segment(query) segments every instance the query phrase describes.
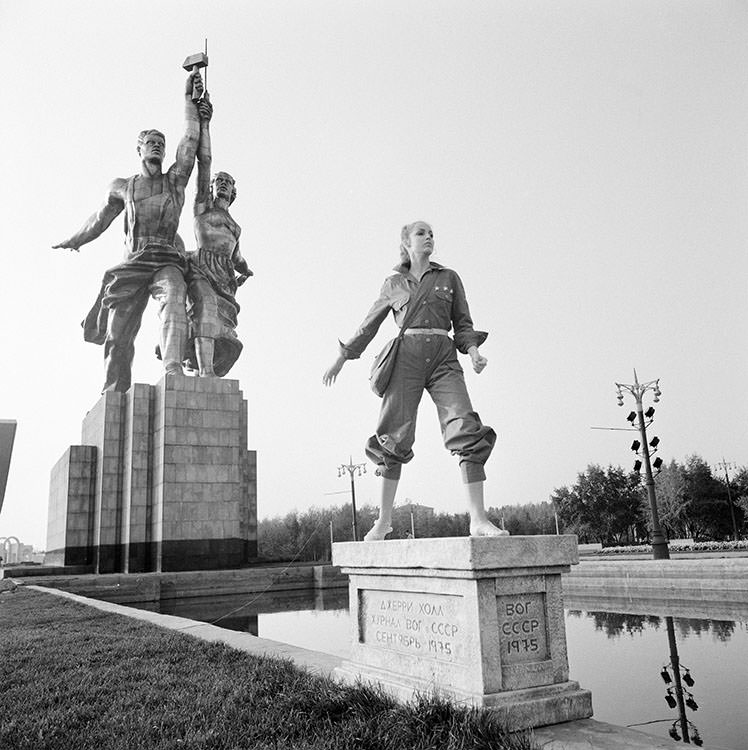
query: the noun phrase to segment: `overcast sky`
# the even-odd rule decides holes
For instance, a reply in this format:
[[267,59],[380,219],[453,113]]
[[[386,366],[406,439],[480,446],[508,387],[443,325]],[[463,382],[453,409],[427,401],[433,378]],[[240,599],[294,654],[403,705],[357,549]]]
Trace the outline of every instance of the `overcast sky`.
[[[249,402],[249,445],[258,451],[259,517],[346,501],[348,482],[335,472],[342,461],[364,461],[363,445],[375,426],[380,401],[367,389],[370,360],[395,331],[391,318],[359,362],[348,363],[333,389],[323,389],[320,377],[336,355],[336,340],[353,334],[397,258],[401,225],[420,218],[434,226],[438,261],[462,275],[477,328],[491,332],[482,352],[490,363],[483,374],[465,373],[475,408],[500,436],[488,467],[487,505],[539,502],[591,463],[631,465],[630,434],[589,428],[622,425],[633,402],[616,407],[614,381],[661,378],[662,396],[653,427],[665,461],[698,452],[708,461],[748,462],[748,153],[748,6],[745,2],[664,0],[623,1],[263,0],[243,2],[0,1],[0,47],[3,51],[0,322],[0,417],[19,421],[0,530],[44,549],[50,469],[69,445],[79,443],[82,418],[98,399],[103,379],[103,349],[82,341],[80,322],[94,300],[103,271],[122,259],[122,220],[78,254],[50,248],[73,233],[98,206],[110,180],[137,173],[136,133],[150,126],[165,132],[171,157],[182,133],[183,59],[209,43],[214,168],[234,174],[239,194],[231,212],[242,227],[242,250],[256,276],[240,289],[240,334],[246,349],[232,372]],[[458,466],[441,445],[434,406],[423,398],[413,462],[405,469],[399,495],[444,511],[464,510]],[[158,381],[156,308],[150,304],[137,342],[134,381]],[[190,220],[194,175],[179,230],[189,249],[195,249]],[[357,484],[360,504],[377,498],[372,469]]]

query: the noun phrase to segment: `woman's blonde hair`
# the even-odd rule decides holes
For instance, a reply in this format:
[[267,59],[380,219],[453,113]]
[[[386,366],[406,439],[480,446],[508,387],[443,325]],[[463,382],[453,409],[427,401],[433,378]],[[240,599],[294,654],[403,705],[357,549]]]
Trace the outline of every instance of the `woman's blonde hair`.
[[408,245],[407,243],[409,236],[413,230],[414,226],[420,223],[428,224],[425,222],[420,220],[404,225],[401,231],[400,256],[401,265],[410,268],[410,257],[407,249]]

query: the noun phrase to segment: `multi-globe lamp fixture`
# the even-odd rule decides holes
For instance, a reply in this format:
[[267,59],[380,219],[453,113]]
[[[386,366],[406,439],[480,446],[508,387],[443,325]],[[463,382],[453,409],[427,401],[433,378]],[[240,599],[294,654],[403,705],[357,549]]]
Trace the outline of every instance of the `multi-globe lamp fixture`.
[[653,468],[659,474],[664,461],[658,456],[652,460],[652,456],[657,452],[660,440],[656,436],[648,441],[646,430],[652,423],[656,408],[650,406],[644,411],[643,398],[646,393],[653,392],[653,402],[659,402],[661,394],[658,379],[642,383],[638,381],[636,370],[634,370],[634,384],[616,383],[618,406],[624,406],[624,391],[635,398],[636,410],[629,413],[626,419],[631,425],[631,429],[639,431],[640,439],[633,441],[631,448],[637,456],[633,467],[635,472],[639,473],[643,467],[645,471],[645,483],[652,516],[652,540],[653,558],[658,559],[670,559],[668,544],[660,525],[654,486]]

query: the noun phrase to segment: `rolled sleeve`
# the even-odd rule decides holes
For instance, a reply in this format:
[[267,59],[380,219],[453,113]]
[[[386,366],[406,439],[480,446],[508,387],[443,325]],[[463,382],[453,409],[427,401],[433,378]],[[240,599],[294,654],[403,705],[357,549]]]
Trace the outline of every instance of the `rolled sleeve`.
[[390,289],[391,285],[390,281],[386,280],[382,287],[378,298],[372,306],[361,324],[351,338],[344,342],[339,341],[339,352],[346,359],[358,359],[375,336],[381,324],[385,319],[391,307]]
[[452,312],[455,344],[460,353],[467,354],[471,346],[480,347],[488,337],[488,333],[483,331],[475,331],[462,282],[458,275],[454,273],[453,283],[454,295]]
[[488,337],[488,333],[486,332],[473,330],[469,332],[455,332],[454,338],[456,347],[462,354],[467,354],[471,346],[480,347]]

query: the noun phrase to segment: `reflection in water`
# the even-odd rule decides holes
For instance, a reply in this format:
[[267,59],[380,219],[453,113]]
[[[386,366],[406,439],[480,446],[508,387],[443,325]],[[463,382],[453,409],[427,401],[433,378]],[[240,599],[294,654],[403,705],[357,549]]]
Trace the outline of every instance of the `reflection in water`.
[[[260,635],[259,621],[260,615],[283,613],[337,611],[348,607],[348,588],[332,588],[330,589],[282,591],[262,594],[250,593],[176,599],[164,599],[160,601],[128,605],[135,607],[209,623],[234,631],[247,632],[256,636]],[[274,637],[263,632],[264,637]]]
[[[592,692],[596,720],[633,727],[666,739],[674,724],[679,737],[697,745],[693,725],[697,725],[699,735],[708,738],[708,746],[745,750],[748,725],[745,697],[748,693],[748,604],[744,602],[662,601],[565,595],[567,643],[571,678]],[[351,634],[347,615],[348,589],[343,588],[318,591],[298,591],[162,601],[159,611],[204,621],[302,647],[348,657]],[[695,699],[688,683],[682,676],[686,731],[678,712],[674,665],[683,676],[686,663],[697,684]],[[672,682],[663,684],[660,674],[665,665]],[[676,708],[671,709],[664,699],[668,687]],[[667,635],[671,623],[677,661]],[[690,698],[697,704],[698,714],[687,705]],[[143,605],[152,610],[160,605]]]
[[584,617],[591,618],[594,623],[595,630],[604,632],[608,638],[618,638],[624,634],[641,633],[644,629],[645,625],[649,624],[656,628],[660,626],[660,618],[655,616],[649,616],[626,614],[614,612],[585,612],[578,610],[567,610],[567,616],[579,618]]
[[[678,718],[673,723],[668,733],[672,739],[690,744],[691,740],[700,747],[703,743],[697,728],[687,717],[686,706],[693,711],[698,710],[698,706],[692,694],[682,686],[684,682],[689,686],[693,686],[695,682],[688,669],[680,664],[673,618],[669,616],[665,618],[670,654],[670,663],[662,668],[661,675],[666,685],[674,681],[674,687],[668,687],[665,699],[669,707],[678,709]],[[669,672],[668,666],[672,672],[672,679]],[[681,734],[678,733],[678,724]]]
[[628,602],[628,611],[613,611],[622,604],[620,599],[565,596],[568,606],[566,625],[571,676],[592,692],[596,719],[626,726],[698,746],[706,736],[709,746],[745,750],[748,727],[744,697],[748,691],[748,671],[744,666],[748,661],[748,612],[745,603],[726,602],[715,608],[719,615],[739,611],[743,618],[739,620],[683,616],[695,611],[701,614],[705,607],[704,602]]
[[[673,617],[668,616],[664,618],[653,615],[626,614],[618,612],[584,612],[580,610],[568,609],[567,613],[569,617],[587,617],[592,619],[596,629],[605,633],[608,638],[617,638],[625,634],[631,635],[643,632],[647,627],[658,631],[662,626],[663,621],[674,623]],[[728,641],[734,632],[737,624],[733,621],[709,620],[690,618],[679,618],[675,623],[681,636],[685,638],[690,637],[700,637],[708,633],[720,641]]]
[[670,616],[678,619],[695,620],[714,620],[748,622],[748,600],[736,600],[736,592],[727,592],[709,591],[709,599],[669,599],[631,596],[592,595],[586,591],[577,593],[569,590],[565,584],[564,593],[564,604],[569,609],[590,612],[608,612],[644,615]]

